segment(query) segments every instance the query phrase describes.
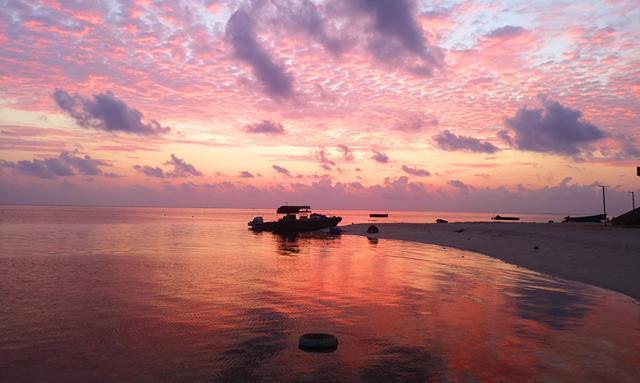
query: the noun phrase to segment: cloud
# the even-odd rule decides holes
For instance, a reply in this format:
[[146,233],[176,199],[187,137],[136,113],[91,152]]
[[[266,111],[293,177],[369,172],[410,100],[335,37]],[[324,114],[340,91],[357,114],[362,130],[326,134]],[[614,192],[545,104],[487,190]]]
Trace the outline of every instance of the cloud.
[[305,33],[310,37],[315,39],[328,51],[335,55],[339,55],[345,48],[343,43],[340,39],[331,36],[327,33],[325,21],[317,5],[308,0],[300,1],[284,1],[274,2],[279,11],[279,16],[281,17],[278,21],[286,26],[287,31],[291,31],[293,27],[298,29]]
[[353,150],[351,149],[347,146],[343,144],[339,144],[337,147],[342,153],[342,159],[349,162],[354,160],[355,156],[354,158]]
[[408,174],[415,176],[422,177],[431,175],[429,171],[427,170],[415,167],[410,167],[406,165],[402,165],[402,170]]
[[64,111],[81,127],[88,129],[93,129],[114,132],[123,132],[142,135],[157,135],[169,132],[170,128],[161,126],[156,120],[149,120],[146,124],[142,120],[143,116],[141,112],[128,106],[122,101],[114,96],[111,92],[100,93],[96,95],[91,99],[83,97],[77,94],[71,95],[67,91],[60,89],[54,89],[53,98],[57,105]]
[[148,176],[162,178],[168,177],[160,167],[152,167],[147,165],[141,166],[143,165],[134,165],[133,168],[138,171]]
[[238,58],[251,66],[254,73],[264,86],[267,93],[273,97],[288,98],[293,94],[292,79],[290,75],[286,73],[283,67],[275,63],[264,48],[260,44],[257,39],[254,29],[254,21],[248,13],[241,9],[235,12],[230,18],[226,26],[226,37],[233,47],[235,54]]
[[464,193],[468,193],[468,192],[471,187],[471,186],[468,185],[459,180],[451,180],[447,182],[447,184],[459,190]]
[[100,175],[112,177],[116,175],[112,173],[105,173],[100,166],[110,166],[105,161],[94,159],[87,155],[80,155],[78,151],[70,152],[63,151],[58,156],[44,159],[22,160],[15,162],[0,160],[0,167],[12,169],[17,173],[40,178],[49,179],[79,175],[90,176],[98,176]]
[[173,154],[172,153],[170,159],[164,164],[171,166],[172,170],[167,171],[159,167],[155,167],[146,165],[134,165],[133,168],[138,171],[150,177],[165,178],[198,177],[204,175],[191,164],[187,163]]
[[286,176],[291,177],[293,177],[292,176],[288,169],[285,168],[277,165],[272,165],[272,168],[277,172]]
[[415,2],[411,0],[356,0],[351,3],[355,11],[369,16],[372,22],[371,27],[376,33],[369,43],[369,49],[377,58],[393,62],[401,62],[400,58],[406,53],[422,58],[422,63],[412,68],[413,72],[424,75],[430,75],[433,69],[442,65],[442,53],[438,48],[429,44],[424,37],[421,25],[415,17],[416,9]]
[[320,148],[315,154],[315,158],[320,162],[323,169],[327,170],[331,170],[331,166],[336,166],[335,162],[330,159],[328,154],[325,148]]
[[640,158],[640,147],[636,144],[636,140],[633,137],[627,136],[620,140],[620,144],[622,149],[622,155],[626,157]]
[[494,153],[500,149],[489,142],[483,142],[478,139],[477,138],[453,134],[448,130],[444,130],[434,137],[434,141],[439,148],[449,151],[465,151],[485,153]]
[[497,133],[498,138],[510,146],[514,145],[513,144],[513,142],[512,138],[507,130],[502,130]]
[[527,30],[521,27],[508,25],[493,30],[484,36],[491,38],[495,38],[508,37],[517,36],[525,32]]
[[408,132],[419,132],[424,128],[430,126],[437,126],[439,123],[436,117],[432,116],[428,116],[420,111],[415,113],[410,113],[402,120],[395,125],[395,129],[398,130]]
[[577,110],[565,107],[558,102],[544,101],[544,109],[529,109],[525,107],[519,109],[514,117],[505,119],[506,126],[514,136],[509,138],[517,149],[575,156],[590,148],[590,144],[606,137],[606,133],[596,126],[582,119],[582,113]]
[[171,173],[173,177],[182,177],[199,176],[204,175],[199,171],[192,165],[185,162],[184,160],[177,157],[173,154],[171,154],[171,159],[164,164],[174,167]]
[[[520,185],[513,187],[497,186],[472,188],[468,193],[454,193],[448,189],[456,187],[448,184],[447,189],[412,181],[407,177],[387,178],[382,183],[369,185],[353,182],[332,182],[327,176],[308,184],[293,182],[287,185],[273,185],[259,188],[248,183],[221,182],[196,184],[192,182],[165,183],[161,185],[121,185],[107,186],[93,182],[71,188],[60,182],[50,182],[46,188],[33,186],[32,182],[0,182],[0,204],[75,204],[80,203],[102,205],[148,205],[186,207],[206,206],[231,207],[253,206],[258,207],[278,206],[282,201],[311,201],[317,209],[368,209],[467,211],[485,211],[489,219],[489,213],[509,211],[513,212],[542,211],[556,212],[558,218],[568,215],[589,213],[593,210],[594,202],[601,201],[601,190],[596,186],[599,182],[580,184],[567,180],[551,185],[533,189]],[[630,203],[626,189],[609,188],[607,192],[607,209],[614,215],[627,211]]]
[[385,153],[374,150],[373,151],[373,155],[371,156],[371,160],[372,159],[379,163],[387,163],[389,160],[389,158]]
[[284,134],[285,131],[282,124],[267,120],[264,120],[259,123],[249,125],[245,128],[246,132],[250,133],[265,134],[273,134],[275,135]]
[[241,171],[239,175],[240,178],[254,178],[254,175],[248,171]]

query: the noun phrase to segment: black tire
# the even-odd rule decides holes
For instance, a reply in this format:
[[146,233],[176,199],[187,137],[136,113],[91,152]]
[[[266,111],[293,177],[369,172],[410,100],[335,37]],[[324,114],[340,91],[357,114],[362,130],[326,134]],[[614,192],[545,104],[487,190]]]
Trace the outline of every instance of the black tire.
[[304,351],[321,352],[328,352],[335,351],[338,346],[338,340],[336,336],[331,334],[321,333],[309,333],[303,335],[299,337],[299,348]]

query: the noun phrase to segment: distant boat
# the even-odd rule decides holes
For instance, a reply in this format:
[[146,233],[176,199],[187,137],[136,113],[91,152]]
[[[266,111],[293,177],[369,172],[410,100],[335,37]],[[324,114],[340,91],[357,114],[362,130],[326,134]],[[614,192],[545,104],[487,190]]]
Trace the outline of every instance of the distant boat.
[[248,226],[253,230],[258,231],[268,231],[285,233],[309,231],[313,231],[337,226],[337,225],[343,218],[336,216],[328,217],[321,214],[313,213],[308,205],[300,206],[290,206],[286,205],[278,208],[276,213],[283,216],[276,221],[264,222],[263,217],[255,217],[252,221],[248,222]]
[[374,218],[384,218],[388,217],[388,214],[386,213],[373,213],[369,214],[369,217]]
[[443,219],[436,219],[436,223],[448,223],[448,221]]
[[606,215],[604,214],[596,214],[598,215],[584,216],[573,217],[569,216],[565,217],[564,222],[585,222],[598,223],[602,222],[606,220]]
[[506,216],[497,215],[491,218],[492,220],[503,221],[517,221],[521,219],[518,217],[516,217]]

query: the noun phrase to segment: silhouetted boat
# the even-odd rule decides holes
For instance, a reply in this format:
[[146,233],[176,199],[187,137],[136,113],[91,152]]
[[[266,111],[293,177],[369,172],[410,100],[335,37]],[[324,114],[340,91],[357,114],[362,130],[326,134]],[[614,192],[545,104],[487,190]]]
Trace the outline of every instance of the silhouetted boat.
[[619,216],[611,220],[613,225],[640,225],[640,207],[634,209]]
[[328,217],[321,214],[313,213],[308,205],[302,206],[290,206],[287,205],[277,208],[277,215],[284,215],[276,221],[264,222],[263,217],[255,217],[252,221],[248,222],[248,226],[253,230],[258,231],[288,232],[294,232],[313,231],[332,227],[336,226],[343,218],[336,216]]
[[604,214],[596,214],[598,215],[584,216],[573,217],[569,216],[565,217],[564,222],[585,222],[598,223],[602,222],[606,220],[606,215]]
[[505,221],[517,221],[521,218],[517,217],[504,216],[497,215],[491,218],[492,220]]
[[443,219],[436,219],[436,223],[448,223],[448,221]]
[[386,213],[373,213],[369,214],[369,217],[374,218],[384,218],[388,217],[388,214]]

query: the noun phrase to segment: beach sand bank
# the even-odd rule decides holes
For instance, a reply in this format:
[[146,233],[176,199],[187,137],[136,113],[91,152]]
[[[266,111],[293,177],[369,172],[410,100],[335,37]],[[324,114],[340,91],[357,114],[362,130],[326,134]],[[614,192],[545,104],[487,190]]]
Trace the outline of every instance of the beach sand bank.
[[440,245],[476,252],[500,259],[506,262],[550,275],[582,282],[620,292],[640,301],[640,229],[605,226],[598,224],[564,224],[478,222],[476,223],[416,224],[403,223],[375,224],[381,231],[377,234],[367,234],[366,230],[371,224],[355,224],[342,227],[348,234],[371,236],[384,239],[393,239]]

